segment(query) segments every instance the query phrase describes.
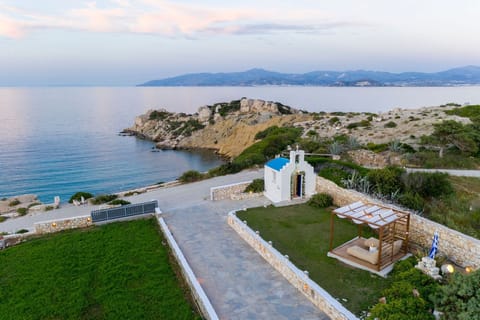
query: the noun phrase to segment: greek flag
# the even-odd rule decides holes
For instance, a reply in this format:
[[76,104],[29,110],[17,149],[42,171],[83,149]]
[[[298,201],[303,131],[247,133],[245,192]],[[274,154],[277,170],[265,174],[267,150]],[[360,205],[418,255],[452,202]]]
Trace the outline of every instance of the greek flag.
[[434,259],[438,249],[438,233],[439,232],[435,231],[432,243],[432,246],[429,252],[429,258]]

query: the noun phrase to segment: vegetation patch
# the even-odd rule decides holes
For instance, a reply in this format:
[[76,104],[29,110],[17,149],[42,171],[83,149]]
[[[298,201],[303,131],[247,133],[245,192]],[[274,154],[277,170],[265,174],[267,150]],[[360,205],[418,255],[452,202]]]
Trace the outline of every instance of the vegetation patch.
[[73,203],[74,200],[79,201],[81,201],[83,196],[84,201],[85,200],[89,199],[93,197],[93,194],[86,192],[76,192],[75,194],[71,196],[68,202],[71,203]]
[[28,208],[20,207],[22,208],[17,208],[16,212],[21,216],[23,216],[27,214],[28,212]]
[[113,205],[121,205],[121,206],[130,204],[132,203],[123,199],[116,199],[114,200],[109,202],[108,204]]
[[85,230],[77,230],[59,233],[35,239],[0,252],[0,275],[2,290],[0,290],[0,319],[7,319],[115,319],[201,319],[186,301],[185,291],[179,283],[170,264],[167,248],[163,245],[155,219],[110,224]]
[[185,172],[179,177],[179,179],[178,180],[184,183],[199,181],[206,178],[206,175],[195,170],[190,170]]
[[99,195],[92,199],[91,202],[92,204],[97,205],[107,203],[112,201],[118,198],[118,195],[112,194],[101,194],[103,195]]
[[20,204],[21,202],[17,199],[15,199],[9,202],[9,206],[12,207]]
[[332,196],[326,193],[320,193],[314,195],[308,200],[307,204],[314,207],[319,208],[325,208],[329,207],[333,205],[333,200]]
[[256,193],[263,192],[264,190],[264,179],[254,179],[246,188],[244,192],[251,192]]

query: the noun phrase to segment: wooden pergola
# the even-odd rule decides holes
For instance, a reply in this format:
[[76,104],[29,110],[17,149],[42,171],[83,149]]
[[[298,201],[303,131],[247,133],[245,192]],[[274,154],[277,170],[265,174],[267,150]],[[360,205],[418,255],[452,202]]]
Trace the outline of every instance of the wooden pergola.
[[[338,258],[343,261],[350,262],[370,270],[379,271],[399,260],[407,254],[409,235],[410,213],[388,207],[375,204],[359,201],[349,205],[333,210],[331,217],[330,238],[329,255]],[[358,237],[333,249],[334,229],[334,220],[335,216],[344,219],[348,219],[358,225]],[[362,238],[362,227],[365,225],[378,232],[378,239],[368,239]],[[374,243],[374,249],[368,246],[369,241]]]

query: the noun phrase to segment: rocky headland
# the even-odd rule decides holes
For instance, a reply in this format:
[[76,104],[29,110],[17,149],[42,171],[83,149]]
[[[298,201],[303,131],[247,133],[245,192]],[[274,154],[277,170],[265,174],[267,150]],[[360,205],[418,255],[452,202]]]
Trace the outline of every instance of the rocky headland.
[[344,134],[355,137],[361,144],[372,143],[388,143],[394,140],[414,146],[418,145],[419,138],[423,135],[429,135],[433,133],[433,124],[446,120],[453,120],[464,123],[470,123],[470,119],[453,115],[449,115],[445,112],[459,106],[453,104],[415,109],[407,109],[397,108],[380,114],[352,112],[315,112],[311,113],[286,106],[280,103],[254,99],[241,98],[243,99],[229,102],[200,107],[195,114],[173,113],[164,109],[158,110],[150,110],[146,113],[137,117],[133,126],[123,132],[154,141],[158,149],[211,149],[228,158],[233,158],[237,156],[246,148],[255,143],[255,134],[272,126],[291,126],[303,128],[303,136],[307,138],[330,138],[340,134]]

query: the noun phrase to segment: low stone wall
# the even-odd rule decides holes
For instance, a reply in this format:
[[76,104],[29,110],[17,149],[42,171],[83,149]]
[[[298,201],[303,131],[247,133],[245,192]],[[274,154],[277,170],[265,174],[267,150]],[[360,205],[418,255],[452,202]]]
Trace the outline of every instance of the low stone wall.
[[243,193],[244,189],[253,181],[249,180],[251,181],[246,181],[233,184],[225,185],[216,187],[212,187],[210,190],[210,197],[212,201],[223,200],[228,199],[232,199],[232,195],[237,195]]
[[34,232],[29,232],[27,233],[6,235],[2,237],[0,237],[0,249],[2,249],[16,245],[22,242],[28,237],[34,235]]
[[182,273],[191,290],[194,299],[202,314],[205,319],[212,320],[217,320],[219,319],[211,303],[199,283],[187,261],[165,222],[163,218],[157,215],[157,220],[168,243],[180,267]]
[[361,149],[362,150],[356,150],[348,151],[348,155],[351,157],[353,162],[357,164],[362,166],[373,167],[378,167],[382,168],[389,165],[397,165],[401,166],[403,159],[401,155],[388,151],[377,153],[369,150],[365,150]]
[[242,193],[244,192],[236,194],[237,193],[231,194],[230,199],[233,200],[243,200],[257,198],[261,197],[265,194],[263,192],[257,193]]
[[54,220],[46,221],[35,223],[35,232],[38,234],[44,234],[58,232],[63,230],[81,228],[87,227],[92,225],[90,214],[85,216],[81,216],[65,219]]
[[310,300],[315,306],[328,315],[332,320],[359,319],[348,310],[327,292],[319,286],[304,273],[293,264],[289,260],[253,231],[244,223],[237,218],[235,212],[229,212],[227,220],[229,225],[253,248],[278,271],[296,288]]
[[[414,243],[427,248],[431,246],[433,235],[436,230],[439,234],[439,240],[438,251],[446,255],[451,260],[462,267],[471,266],[476,269],[480,268],[480,240],[474,238],[412,213],[410,221],[410,229],[409,240]],[[364,201],[382,204],[377,200],[356,191],[342,188],[330,181],[321,177],[317,177],[317,192],[329,193],[333,198],[335,205],[342,206],[358,201]]]

